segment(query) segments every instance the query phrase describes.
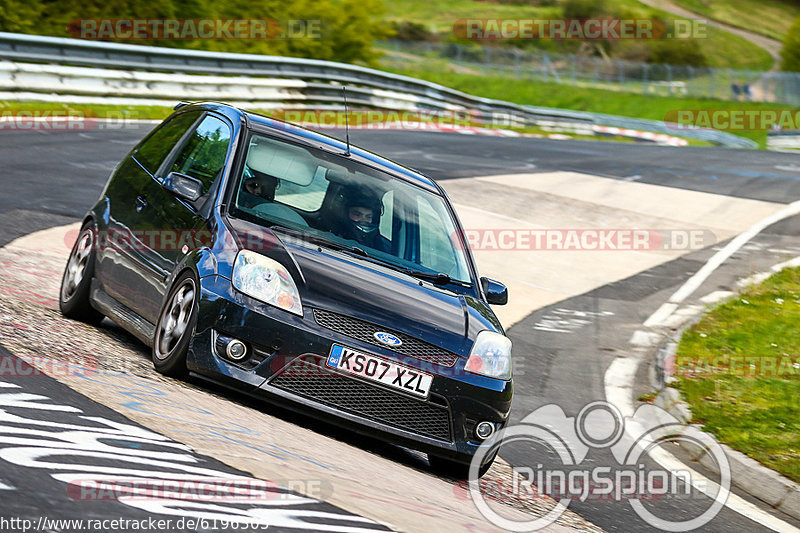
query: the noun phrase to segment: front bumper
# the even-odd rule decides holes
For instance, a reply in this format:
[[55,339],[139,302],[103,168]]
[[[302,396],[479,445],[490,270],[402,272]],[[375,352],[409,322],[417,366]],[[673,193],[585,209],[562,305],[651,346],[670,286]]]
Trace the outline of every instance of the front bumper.
[[[234,290],[229,280],[218,275],[201,278],[201,298],[196,333],[191,344],[187,365],[191,372],[250,394],[254,394],[324,420],[330,419],[355,431],[391,442],[467,463],[481,443],[472,432],[477,421],[491,421],[499,428],[505,424],[511,405],[512,383],[467,373],[464,369],[465,358],[459,358],[453,367],[441,366],[370,344],[322,326],[315,321],[313,309],[304,306],[304,316],[300,317],[262,303]],[[382,357],[434,375],[428,398],[421,399],[364,379],[333,372],[324,365],[333,343]],[[248,345],[252,357],[235,364],[214,345],[220,335],[239,339]]]

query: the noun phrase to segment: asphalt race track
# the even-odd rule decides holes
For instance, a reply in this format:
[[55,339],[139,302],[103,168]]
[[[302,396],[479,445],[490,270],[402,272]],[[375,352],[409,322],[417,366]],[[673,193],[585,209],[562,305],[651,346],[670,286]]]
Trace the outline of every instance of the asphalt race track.
[[[712,226],[718,239],[701,249],[630,258],[619,253],[605,256],[593,267],[593,252],[505,256],[495,264],[490,253],[476,254],[483,274],[503,279],[485,267],[506,267],[527,300],[506,318],[515,353],[515,395],[512,423],[543,406],[557,404],[571,417],[592,401],[606,400],[604,377],[611,363],[631,349],[631,339],[649,316],[726,242],[758,219],[800,198],[800,159],[790,154],[699,148],[673,148],[624,143],[508,138],[420,132],[353,131],[350,141],[440,179],[464,220],[515,220],[552,228],[567,227],[564,216],[588,225],[602,222],[616,228],[668,218],[636,206],[653,200],[642,195],[662,195],[669,211],[721,198]],[[179,517],[150,502],[124,505],[115,501],[87,502],[69,496],[82,462],[69,453],[69,438],[42,434],[58,467],[17,450],[45,445],[18,441],[33,427],[56,424],[88,425],[88,433],[105,423],[112,454],[174,453],[212,477],[295,479],[285,468],[303,470],[310,457],[281,447],[283,475],[262,471],[242,453],[206,453],[208,436],[179,427],[131,402],[140,398],[127,390],[118,401],[102,386],[63,376],[13,379],[0,372],[0,463],[0,517],[112,518]],[[354,439],[305,418],[270,410],[282,432],[319,435],[341,442],[341,454],[323,454],[318,461],[331,474],[332,494],[323,490],[309,499],[279,487],[262,518],[290,528],[350,531],[390,529],[416,531],[425,520],[444,525],[461,511],[454,507],[450,515],[432,510],[422,520],[376,514],[378,506],[409,506],[453,483],[426,473],[424,460],[388,446]],[[112,167],[152,125],[81,132],[0,132],[3,194],[0,198],[0,248],[31,233],[76,223],[98,196]],[[707,293],[736,289],[736,280],[800,255],[800,217],[794,216],[768,227],[733,255],[685,300],[687,305],[698,304]],[[702,531],[798,531],[799,522],[734,489],[734,493],[760,511],[748,514],[726,506]],[[636,515],[628,501],[596,501],[572,502],[568,508],[605,531],[660,531]],[[257,408],[247,399],[197,383],[149,380],[147,388],[203,404],[214,417],[213,405],[228,405],[231,413]],[[106,326],[109,352],[98,356],[101,368],[124,356],[133,366],[117,370],[143,376],[149,372],[144,349],[111,326]],[[32,275],[15,274],[14,285],[46,299],[57,284],[62,250],[30,266]],[[416,500],[387,499],[372,506],[354,494],[363,478],[383,476],[422,495]],[[650,501],[645,506],[660,518],[676,520],[698,516],[711,502],[694,488],[688,498]],[[556,467],[553,451],[533,446],[511,446],[500,454],[512,467]],[[27,356],[59,343],[54,328],[60,327],[49,300],[18,307],[37,314],[49,327],[29,338],[52,337],[51,344],[30,344]],[[24,334],[11,333],[12,316],[0,318],[0,358],[11,360],[23,352]],[[583,176],[584,191],[535,190],[535,177],[561,185]],[[4,276],[24,262],[24,247],[5,252]],[[613,465],[610,450],[599,447],[589,452],[587,464]],[[374,462],[378,470],[358,470],[346,453],[358,453],[365,462],[388,456],[388,462]],[[647,368],[642,367],[632,397],[649,392]],[[590,530],[577,516],[572,522],[558,522],[556,530]],[[458,529],[492,529],[489,525],[469,517]],[[596,284],[581,284],[594,270],[615,273],[606,279],[597,274]],[[512,201],[514,196],[529,199],[536,216]],[[238,438],[230,425],[218,431],[218,440]],[[633,191],[624,207],[611,202],[622,191]],[[493,198],[473,199],[476,188],[492,192]],[[462,498],[463,512],[475,514],[472,502]],[[614,189],[605,198],[588,190],[605,191],[605,183]],[[670,220],[682,222],[691,228],[683,212]],[[20,390],[37,397],[10,398]],[[37,264],[47,282],[35,279]],[[3,299],[17,299],[19,292],[4,294]],[[72,334],[95,335],[80,327]],[[540,262],[553,270],[535,270]],[[94,467],[111,466],[100,460]]]

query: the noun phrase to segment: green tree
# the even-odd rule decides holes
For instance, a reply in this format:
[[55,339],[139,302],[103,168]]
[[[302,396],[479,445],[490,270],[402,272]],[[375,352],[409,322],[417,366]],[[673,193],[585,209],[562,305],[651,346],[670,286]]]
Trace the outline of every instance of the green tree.
[[0,30],[9,32],[24,33],[34,33],[40,28],[39,20],[41,16],[43,7],[42,2],[21,0],[0,0]]
[[800,72],[800,17],[798,17],[788,31],[786,35],[781,53],[781,69],[785,71]]
[[391,33],[389,26],[377,19],[383,11],[383,0],[295,0],[291,2],[278,0],[0,0],[0,31],[57,36],[80,36],[69,32],[70,23],[84,19],[108,19],[131,18],[145,19],[178,18],[276,19],[286,31],[287,21],[308,21],[309,32],[302,32],[303,22],[297,22],[293,27],[301,29],[283,37],[277,36],[268,39],[196,40],[171,40],[131,41],[137,44],[234,52],[291,56],[371,64],[377,61],[378,56],[373,47],[373,41],[388,37]]
[[698,66],[707,66],[707,60],[697,40],[691,39],[664,39],[653,42],[646,62],[660,64]]

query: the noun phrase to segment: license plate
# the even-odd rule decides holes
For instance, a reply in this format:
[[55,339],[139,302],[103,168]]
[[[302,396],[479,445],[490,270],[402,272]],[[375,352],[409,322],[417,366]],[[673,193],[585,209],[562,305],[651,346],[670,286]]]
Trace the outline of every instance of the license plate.
[[347,373],[363,377],[389,386],[417,396],[427,398],[433,376],[372,355],[366,354],[338,345],[334,344],[327,360],[327,365]]

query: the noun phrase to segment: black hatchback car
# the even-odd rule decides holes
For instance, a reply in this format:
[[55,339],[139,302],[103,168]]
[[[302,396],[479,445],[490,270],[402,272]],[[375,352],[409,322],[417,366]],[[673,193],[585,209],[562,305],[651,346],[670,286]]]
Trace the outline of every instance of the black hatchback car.
[[[433,180],[381,157],[312,131],[221,104],[184,104],[140,142],[114,169],[98,202],[88,212],[64,273],[60,295],[60,310],[68,317],[97,323],[106,315],[152,347],[154,367],[163,374],[197,376],[428,454],[432,468],[463,475],[477,449],[506,423],[512,400],[511,343],[488,304],[505,304],[508,294],[503,284],[479,276],[458,219],[443,190]],[[478,466],[482,475],[492,460]]]

